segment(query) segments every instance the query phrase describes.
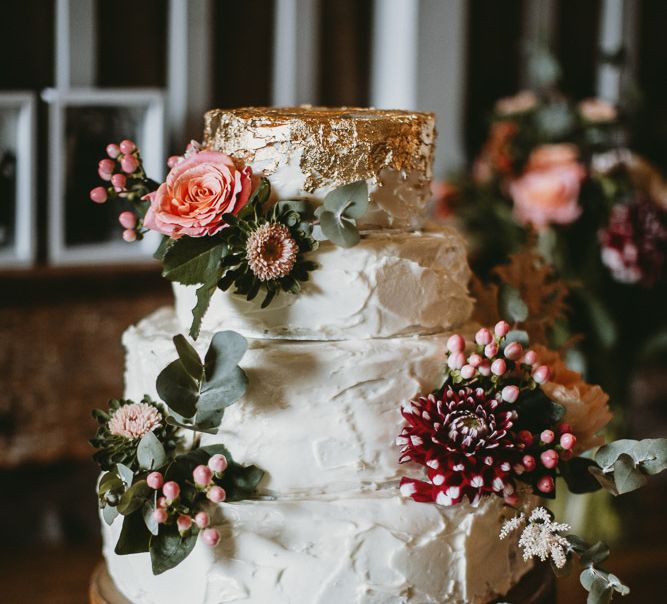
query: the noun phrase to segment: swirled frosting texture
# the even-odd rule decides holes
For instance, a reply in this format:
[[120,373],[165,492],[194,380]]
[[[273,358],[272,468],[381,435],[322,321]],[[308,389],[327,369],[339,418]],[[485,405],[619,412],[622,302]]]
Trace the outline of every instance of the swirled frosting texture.
[[345,494],[331,500],[324,498],[244,502],[220,505],[218,520],[221,524],[222,542],[215,550],[200,543],[181,565],[159,577],[151,576],[149,554],[115,556],[113,547],[120,531],[120,521],[104,529],[105,553],[111,574],[121,591],[135,604],[221,604],[225,603],[272,604],[484,604],[507,592],[531,566],[521,560],[510,540],[500,542],[497,536],[504,518],[514,513],[497,499],[486,499],[475,509],[463,503],[451,508],[402,500],[391,490],[369,496]]
[[435,140],[435,116],[429,113],[359,108],[328,108],[303,106],[283,108],[246,108],[229,110],[217,109],[209,111],[205,117],[204,146],[227,153],[244,165],[251,165],[254,173],[269,176],[276,198],[308,197],[320,201],[333,188],[359,180],[367,180],[370,190],[370,211],[359,221],[362,227],[395,227],[414,228],[420,225],[424,216],[423,210],[428,199]]
[[[318,342],[249,339],[249,349],[240,364],[249,376],[249,388],[241,400],[226,409],[218,436],[202,435],[202,445],[223,442],[240,463],[258,465],[268,473],[260,486],[262,492],[281,495],[310,493],[358,488],[374,489],[397,479],[410,469],[397,463],[398,452],[393,443],[401,425],[400,404],[419,393],[432,391],[442,380],[447,333],[434,336]],[[127,350],[126,398],[138,399],[146,393],[156,397],[155,383],[157,375],[177,355],[170,337],[179,331],[172,309],[162,309],[126,332],[123,341]],[[212,334],[203,333],[195,344],[203,356]]]
[[[367,233],[356,247],[344,249],[324,241],[319,250],[308,256],[320,265],[302,285],[302,291],[298,296],[282,293],[265,309],[260,309],[261,295],[251,302],[230,292],[216,291],[202,325],[207,330],[233,329],[247,337],[283,338],[315,340],[334,339],[366,339],[442,332],[462,325],[471,314],[472,301],[467,292],[467,284],[470,274],[463,240],[453,228],[421,233],[375,231]],[[194,306],[196,286],[173,285],[178,319],[182,330],[187,330],[192,320],[191,310]]]

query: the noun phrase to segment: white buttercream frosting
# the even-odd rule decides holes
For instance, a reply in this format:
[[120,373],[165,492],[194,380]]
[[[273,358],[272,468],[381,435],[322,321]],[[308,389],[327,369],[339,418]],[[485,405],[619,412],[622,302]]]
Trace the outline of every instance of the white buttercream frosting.
[[[446,228],[420,233],[380,231],[366,233],[358,245],[347,250],[324,241],[319,249],[308,256],[320,265],[302,285],[302,290],[297,296],[281,292],[266,309],[261,309],[262,293],[252,302],[229,291],[216,291],[203,321],[204,330],[233,329],[247,337],[275,337],[318,340],[375,338],[440,332],[457,327],[466,321],[472,311],[472,301],[466,291],[470,275],[464,241],[454,229]],[[176,308],[181,328],[186,331],[192,320],[192,310],[196,301],[196,286],[174,285]]]
[[522,561],[510,540],[499,541],[498,534],[503,520],[514,514],[496,498],[484,500],[476,509],[465,503],[449,508],[403,500],[393,490],[370,495],[345,494],[331,500],[318,498],[269,501],[247,501],[220,505],[218,520],[222,536],[221,544],[214,550],[199,541],[190,556],[177,567],[157,577],[151,574],[149,554],[118,556],[112,552],[120,531],[120,519],[104,529],[105,554],[111,574],[120,590],[135,604],[221,604],[225,603],[268,604],[484,604],[507,592],[531,566]]
[[[249,377],[248,391],[242,399],[226,409],[218,436],[203,435],[202,444],[223,442],[240,463],[257,465],[267,472],[260,489],[274,493],[310,493],[364,487],[372,490],[406,474],[407,466],[397,464],[398,450],[393,444],[401,425],[400,404],[421,392],[429,392],[442,383],[447,333],[432,336],[362,340],[309,342],[280,340],[249,340],[249,349],[240,364]],[[155,383],[157,375],[177,355],[170,337],[179,332],[173,310],[164,308],[125,332],[123,341],[127,350],[126,397],[137,400],[146,393],[157,398]],[[195,344],[201,355],[206,351],[211,334],[203,333]]]

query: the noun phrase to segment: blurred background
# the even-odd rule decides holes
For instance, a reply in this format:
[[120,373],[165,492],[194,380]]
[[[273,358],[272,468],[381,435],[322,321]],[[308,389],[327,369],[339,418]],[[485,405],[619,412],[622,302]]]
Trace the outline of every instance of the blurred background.
[[[176,0],[6,0],[0,22],[0,482],[0,512],[5,521],[0,549],[2,602],[86,602],[87,576],[100,556],[90,439],[94,426],[89,411],[122,394],[123,356],[120,338],[124,328],[171,299],[169,286],[150,259],[155,240],[132,246],[121,241],[116,207],[90,204],[87,191],[99,184],[95,169],[107,143],[130,137],[138,142],[151,177],[162,178],[165,158],[201,136],[203,111],[213,107],[313,104],[415,109],[437,112],[439,135],[435,174],[441,184],[466,171],[486,144],[497,100],[529,88],[554,100],[599,97],[619,108],[623,130],[614,141],[647,159],[658,174],[667,172],[667,2],[660,0]],[[610,567],[634,589],[625,602],[652,602],[665,586],[667,526],[662,515],[667,498],[664,482],[627,497],[623,505],[604,503],[604,523],[617,538]],[[661,355],[643,356],[635,346],[625,368],[607,388],[622,396],[620,435],[642,437],[667,434],[665,362]],[[620,317],[640,314],[647,308],[665,324],[664,289],[657,286],[636,294],[628,288],[610,290],[621,299]],[[575,579],[562,588],[561,600],[584,601]],[[606,342],[604,355],[628,348],[622,335]],[[582,348],[583,364],[595,370],[596,348]],[[658,349],[667,341],[653,319],[646,329],[662,336]]]

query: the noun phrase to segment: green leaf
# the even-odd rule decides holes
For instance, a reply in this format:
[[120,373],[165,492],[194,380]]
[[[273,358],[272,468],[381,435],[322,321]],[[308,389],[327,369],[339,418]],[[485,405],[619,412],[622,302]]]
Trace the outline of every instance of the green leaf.
[[224,274],[224,270],[221,268],[211,275],[210,279],[198,287],[196,291],[196,303],[192,310],[192,314],[193,320],[188,334],[195,340],[199,337],[203,318],[209,307],[210,301],[218,286],[218,282]]
[[123,481],[113,472],[106,472],[101,478],[98,487],[98,494],[101,496],[110,491],[120,491],[124,489]]
[[102,515],[104,520],[106,524],[110,526],[118,515],[117,507],[109,505],[105,505],[102,511]]
[[252,193],[248,200],[246,207],[248,207],[255,203],[260,206],[262,206],[269,199],[271,190],[270,181],[266,178],[262,178],[258,186]]
[[614,481],[619,494],[624,494],[635,490],[645,485],[647,481],[646,477],[640,470],[635,467],[635,462],[630,455],[623,453],[618,458],[614,464]]
[[505,345],[515,341],[521,343],[526,348],[529,344],[529,335],[526,331],[522,330],[512,330],[506,335]]
[[527,427],[542,430],[550,427],[562,419],[565,411],[563,406],[551,401],[541,389],[533,389],[535,390],[523,392],[516,404],[517,412],[520,418],[516,426],[520,429]]
[[184,417],[192,417],[196,411],[196,405],[199,394],[199,384],[188,372],[183,365],[180,358],[166,366],[158,376],[156,383],[156,389],[161,399],[172,409],[180,415]]
[[602,446],[595,455],[595,459],[600,466],[605,470],[610,470],[620,455],[624,453],[629,454],[634,448],[638,441],[629,439],[620,439]]
[[356,225],[353,221],[332,212],[324,211],[320,215],[320,227],[324,236],[334,244],[344,248],[354,247],[360,240],[360,236]]
[[605,579],[601,577],[596,577],[592,582],[587,600],[587,604],[607,604],[612,601],[613,589]]
[[186,536],[181,537],[175,525],[166,525],[161,528],[158,535],[150,538],[150,554],[153,573],[158,575],[180,564],[192,551],[197,541],[198,532],[192,529]]
[[116,464],[118,475],[126,486],[129,487],[132,483],[134,479],[134,474],[132,470],[124,464],[118,463]]
[[179,334],[173,337],[174,344],[180,359],[186,371],[196,380],[200,380],[203,372],[203,365],[197,352],[194,348],[183,335]]
[[597,565],[605,561],[609,557],[610,553],[609,547],[603,541],[599,541],[593,545],[581,554],[581,561],[582,565],[589,566]]
[[143,436],[140,441],[137,448],[137,458],[140,468],[147,470],[154,470],[159,468],[166,464],[167,460],[167,456],[164,447],[152,430]]
[[162,237],[162,238],[158,247],[153,255],[156,260],[163,261],[166,254],[169,249],[175,240],[166,235]]
[[225,331],[214,334],[205,357],[205,376],[197,406],[197,411],[221,410],[235,402],[245,394],[248,382],[246,373],[237,365],[247,350],[248,344],[244,337],[233,331]]
[[141,513],[134,513],[124,518],[120,535],[114,550],[117,555],[124,555],[148,552],[149,550],[150,534],[146,527]]
[[327,194],[322,205],[325,209],[338,215],[353,219],[361,218],[367,211],[369,199],[367,184],[365,180],[361,180],[341,186]]
[[579,494],[591,492],[599,490],[601,486],[599,482],[590,472],[591,467],[598,467],[595,461],[584,457],[576,457],[566,462],[561,461],[558,467],[569,489],[572,493]]
[[581,572],[580,577],[580,582],[586,591],[590,591],[591,587],[598,576],[595,570],[589,567],[587,567]]
[[594,477],[604,489],[611,493],[615,496],[619,495],[612,473],[605,473],[601,468],[592,466],[587,469]]
[[265,474],[264,471],[253,465],[244,467],[232,461],[229,466],[223,478],[223,486],[227,494],[227,501],[231,502],[246,499],[254,493]]
[[172,281],[188,285],[200,284],[208,282],[212,274],[217,273],[225,246],[217,237],[181,237],[166,252],[163,263],[163,276]]
[[117,507],[119,513],[125,516],[131,515],[142,508],[145,502],[151,495],[153,491],[147,484],[146,480],[141,480],[132,485],[123,495]]
[[504,282],[500,287],[499,294],[499,308],[501,316],[509,322],[520,322],[525,321],[528,317],[528,308],[525,302],[522,298],[518,289]]
[[155,507],[150,503],[152,502],[146,501],[142,509],[142,516],[146,527],[149,532],[153,535],[158,535],[159,531],[159,526],[158,522],[154,519],[154,513]]
[[630,452],[630,454],[639,466],[642,471],[650,475],[655,475],[667,469],[667,438],[657,438],[655,439],[644,439],[637,442]]

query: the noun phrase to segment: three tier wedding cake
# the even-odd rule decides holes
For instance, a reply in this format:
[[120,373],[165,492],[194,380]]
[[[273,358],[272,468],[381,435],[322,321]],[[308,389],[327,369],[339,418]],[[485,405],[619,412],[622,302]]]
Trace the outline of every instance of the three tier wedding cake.
[[[126,456],[106,460],[114,475],[102,478],[101,496],[113,504],[113,480],[129,483],[165,462],[161,456],[189,445],[211,452],[222,443],[238,467],[259,467],[263,472],[252,493],[236,499],[212,494],[212,481],[221,476],[227,463],[196,466],[194,479],[180,481],[180,497],[188,486],[208,494],[206,519],[190,504],[175,508],[179,495],[163,486],[171,470],[150,473],[141,483],[140,511],[128,498],[123,516],[105,517],[104,552],[110,574],[120,591],[134,604],[219,604],[236,601],[251,604],[484,604],[506,593],[530,568],[509,542],[498,539],[502,524],[513,513],[497,496],[451,506],[413,501],[413,484],[398,485],[414,469],[400,463],[396,438],[402,428],[401,404],[441,387],[452,330],[473,334],[465,244],[457,231],[428,224],[427,209],[435,135],[433,114],[365,109],[257,109],[209,111],[203,145],[171,163],[175,177],[149,196],[151,204],[142,224],[171,236],[162,253],[166,277],[182,277],[188,266],[215,266],[213,281],[195,277],[174,278],[175,308],[162,308],[126,332],[126,400],[165,401],[176,420],[164,422],[165,410],[159,403],[137,403],[152,408],[153,431],[167,437],[158,453],[141,439],[134,469]],[[186,413],[165,374],[165,367],[196,365],[218,333],[239,335],[248,342],[237,363],[248,383],[241,398],[217,416],[220,428],[196,430],[198,415]],[[193,158],[215,163],[215,156],[232,158],[215,172],[224,185],[204,179],[189,188],[190,207],[175,209],[179,179],[197,173]],[[199,202],[226,195],[225,186],[236,196],[227,206],[228,230],[209,218],[198,223],[188,214]],[[293,213],[283,221],[260,218],[253,228],[243,226],[241,205],[271,208],[278,201]],[[191,544],[179,565],[164,564],[190,529],[208,531],[217,531]],[[152,544],[123,547],[131,536],[128,519],[143,514]],[[315,211],[306,233],[317,245],[304,246],[294,230],[304,201]],[[232,256],[238,241],[230,237],[214,257],[202,240],[226,235],[235,227],[243,237],[241,255]],[[365,194],[358,211],[335,196],[352,183]],[[284,281],[266,305],[256,293],[278,278]],[[173,542],[154,544],[175,516],[178,529]],[[192,309],[199,306],[195,340],[171,339],[191,329]],[[179,263],[170,258],[188,241],[200,247]],[[206,395],[209,355],[193,397]],[[309,263],[296,281],[284,282],[304,258]],[[249,190],[265,190],[266,199],[248,198]],[[439,504],[456,495],[455,490],[443,490]],[[211,237],[196,239],[192,233],[200,227]],[[224,266],[237,267],[228,279]]]

